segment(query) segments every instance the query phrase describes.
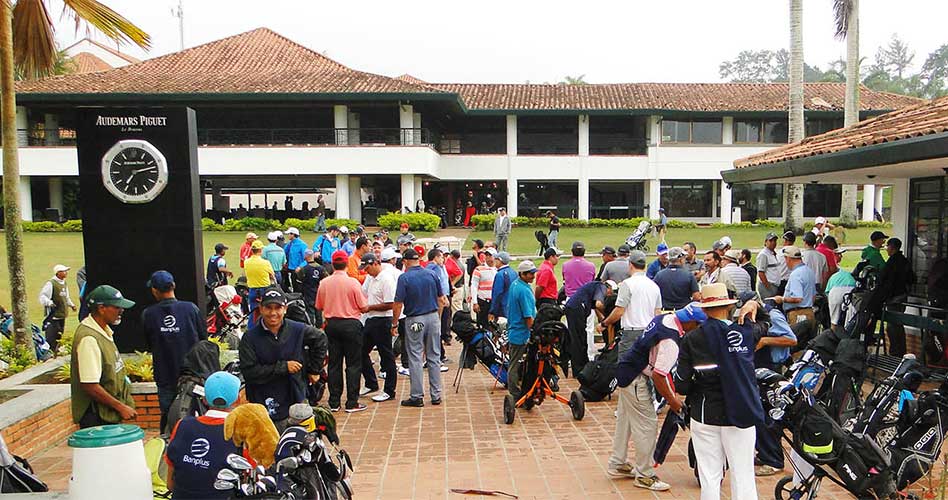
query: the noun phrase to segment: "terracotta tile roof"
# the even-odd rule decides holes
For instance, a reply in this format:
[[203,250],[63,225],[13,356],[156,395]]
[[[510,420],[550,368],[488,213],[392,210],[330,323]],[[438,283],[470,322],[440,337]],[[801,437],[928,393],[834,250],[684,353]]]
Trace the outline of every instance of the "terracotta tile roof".
[[130,55],[121,52],[113,48],[87,37],[78,41],[65,49],[63,50],[68,52],[71,48],[84,42],[87,42],[94,45],[103,50],[130,63],[136,63],[141,61],[141,60]]
[[72,60],[75,67],[74,73],[87,73],[107,70],[113,68],[109,64],[94,54],[87,52],[81,52],[72,57]]
[[289,93],[383,92],[387,93],[410,92],[438,92],[430,88],[387,77],[353,70],[265,28],[259,28],[254,30],[184,50],[103,72],[53,77],[35,81],[17,82],[17,93],[61,93],[65,94],[106,93]]
[[[645,109],[707,112],[724,111],[786,111],[788,107],[788,84],[702,83],[622,83],[574,85],[556,84],[428,84],[435,88],[458,93],[469,108],[477,110],[538,110],[553,109],[576,110],[606,110]],[[807,110],[838,111],[843,110],[845,85],[836,83],[810,83],[805,87],[805,106]],[[915,98],[862,88],[861,105],[863,111],[896,109],[919,102]]]
[[948,96],[932,101],[927,101],[863,121],[849,127],[806,138],[802,141],[777,148],[733,162],[736,168],[763,165],[794,159],[825,154],[904,139],[948,132]]
[[404,74],[395,78],[398,80],[416,84],[424,85],[428,85],[428,82],[426,82],[409,74]]

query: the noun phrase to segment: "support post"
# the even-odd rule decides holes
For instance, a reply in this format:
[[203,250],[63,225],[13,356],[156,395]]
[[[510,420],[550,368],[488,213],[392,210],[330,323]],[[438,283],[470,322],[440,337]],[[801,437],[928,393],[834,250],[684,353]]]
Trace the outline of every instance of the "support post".
[[335,198],[336,218],[350,218],[350,209],[349,200],[350,196],[349,189],[349,176],[345,174],[337,174],[335,177]]
[[63,205],[63,186],[61,177],[50,177],[48,180],[48,185],[50,204],[50,208],[60,209],[59,210],[62,217]]
[[[720,196],[720,222],[726,224],[732,223],[732,193],[730,188],[725,182],[721,181],[719,190]],[[738,221],[733,221],[734,222],[740,222]]]
[[334,126],[335,132],[335,145],[349,145],[348,105],[334,105],[333,108]]
[[60,135],[58,115],[49,113],[44,114],[44,144],[48,146],[60,146]]
[[17,145],[21,147],[28,146],[28,130],[29,126],[28,117],[28,112],[26,106],[17,106],[16,109]]
[[413,106],[409,104],[399,104],[399,120],[401,132],[400,137],[400,141],[401,145],[414,145],[414,117]]
[[[875,195],[876,189],[875,185],[868,184],[864,185],[863,184],[862,221],[872,221],[874,218],[874,214],[876,197]],[[881,213],[881,206],[880,211]]]
[[19,181],[20,202],[21,218],[25,221],[33,221],[33,208],[32,203],[31,180],[31,176],[20,176]]
[[401,174],[401,180],[400,184],[401,190],[401,205],[399,208],[399,212],[404,212],[405,208],[413,209],[415,197],[414,192],[415,183],[414,182],[414,174]]
[[362,222],[362,216],[361,177],[359,176],[350,175],[348,180],[349,188],[349,217],[360,223]]
[[646,185],[649,208],[648,207],[647,216],[651,219],[659,219],[658,210],[660,207],[660,179],[649,179]]

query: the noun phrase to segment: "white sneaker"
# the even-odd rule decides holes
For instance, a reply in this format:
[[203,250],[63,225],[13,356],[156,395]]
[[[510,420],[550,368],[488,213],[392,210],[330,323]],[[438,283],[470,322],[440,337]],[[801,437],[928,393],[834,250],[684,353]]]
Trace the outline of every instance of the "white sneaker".
[[398,372],[400,375],[407,376],[410,374],[409,369],[403,367],[399,367],[398,370]]
[[367,387],[363,387],[360,391],[359,395],[361,396],[365,396],[374,392],[378,391],[378,389],[372,389]]
[[442,372],[446,372],[449,371],[450,368],[447,366],[442,364],[440,368],[441,373]]
[[380,392],[380,393],[374,396],[372,396],[371,400],[375,402],[383,402],[388,400],[392,398],[391,397],[388,393],[384,392]]
[[378,378],[380,378],[384,380],[386,377],[386,372],[384,371],[380,371],[378,374]]

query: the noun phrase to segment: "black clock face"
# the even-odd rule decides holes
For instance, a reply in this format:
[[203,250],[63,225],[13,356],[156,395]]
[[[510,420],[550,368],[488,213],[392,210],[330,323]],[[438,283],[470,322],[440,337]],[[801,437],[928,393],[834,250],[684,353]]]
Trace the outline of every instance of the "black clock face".
[[112,183],[118,190],[128,195],[137,196],[147,193],[155,187],[159,182],[160,175],[158,161],[147,151],[138,147],[127,147],[117,154],[109,166],[109,176]]

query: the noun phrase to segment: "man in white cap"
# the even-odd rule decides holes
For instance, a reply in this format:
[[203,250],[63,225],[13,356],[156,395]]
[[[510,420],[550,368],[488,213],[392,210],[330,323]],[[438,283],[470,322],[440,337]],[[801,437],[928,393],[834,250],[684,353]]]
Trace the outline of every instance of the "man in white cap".
[[746,270],[739,266],[740,256],[740,251],[735,249],[730,249],[725,252],[722,263],[724,264],[719,273],[719,279],[721,283],[724,283],[733,297],[737,297],[742,293],[752,290],[750,277]]
[[286,267],[287,261],[285,249],[281,248],[277,245],[277,233],[275,231],[268,233],[267,237],[269,244],[264,247],[262,251],[261,257],[270,263],[274,273],[277,284],[282,286],[283,282],[283,271]]
[[292,289],[294,292],[298,292],[300,287],[299,283],[293,280],[294,273],[306,265],[305,256],[305,251],[308,246],[300,237],[300,231],[295,227],[289,227],[286,232],[288,241],[284,248],[286,259],[286,265],[283,272],[285,276],[283,283],[284,289],[288,290]]
[[828,222],[826,218],[822,216],[818,216],[814,222],[814,226],[811,230],[812,233],[817,236],[818,243],[823,237],[829,235],[830,230],[834,229],[834,225]]
[[39,297],[40,304],[46,309],[46,318],[44,322],[44,333],[52,351],[56,352],[59,339],[64,331],[65,322],[70,308],[74,313],[77,309],[70,297],[68,287],[65,281],[70,267],[58,263],[53,269],[54,275],[46,282],[41,291]]

